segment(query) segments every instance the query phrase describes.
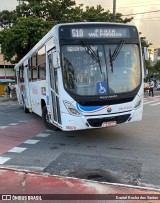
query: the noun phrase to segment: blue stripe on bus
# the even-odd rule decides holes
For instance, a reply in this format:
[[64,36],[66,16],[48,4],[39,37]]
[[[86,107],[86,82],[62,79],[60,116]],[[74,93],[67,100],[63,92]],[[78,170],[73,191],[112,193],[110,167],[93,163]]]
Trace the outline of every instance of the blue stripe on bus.
[[100,110],[104,108],[106,106],[83,106],[77,103],[76,102],[77,109],[81,112],[88,112],[86,113],[91,112],[92,112]]

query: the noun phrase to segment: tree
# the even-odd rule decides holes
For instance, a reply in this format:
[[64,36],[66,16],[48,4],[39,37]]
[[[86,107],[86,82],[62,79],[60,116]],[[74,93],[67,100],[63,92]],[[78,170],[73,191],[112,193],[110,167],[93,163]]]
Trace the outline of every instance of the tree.
[[[148,43],[148,40],[147,42],[146,37],[140,37],[142,49],[143,51],[145,46],[147,48],[152,45],[152,43]],[[139,36],[140,35],[143,33],[139,32]]]
[[[144,57],[144,63],[145,61],[144,67],[145,65],[144,69],[147,70],[148,70],[148,76],[147,77],[151,78],[150,77],[152,74],[153,76],[153,70],[151,66],[150,56],[150,54],[148,59],[145,59]],[[142,49],[142,53],[144,56],[144,50],[145,46],[148,50],[149,46],[151,46],[152,44],[153,43],[149,43],[146,39],[146,37],[140,37]],[[139,32],[140,35],[143,33]],[[145,72],[145,77],[146,77],[147,72],[146,74]]]
[[75,6],[75,1],[73,0],[19,0],[19,4],[16,8],[16,10],[18,17],[28,17],[33,16],[45,19],[47,21],[53,20],[56,21],[60,21],[63,15],[69,14],[72,7]]
[[[83,20],[93,22],[99,21],[104,22],[112,22],[113,15],[109,10],[105,11],[104,10],[101,6],[102,5],[97,5],[97,7],[96,8],[92,6],[92,7],[87,6],[85,10],[82,15]],[[119,13],[116,14],[115,22],[124,23],[130,22],[132,19],[133,18],[128,18],[122,19],[122,17],[123,15]]]
[[[0,32],[0,39],[2,52],[4,53],[5,59],[5,60],[10,61],[14,63],[20,60],[36,43],[45,35],[48,30],[49,32],[50,27],[44,20],[37,18],[33,17],[29,17],[27,18],[23,18],[17,19],[17,21],[15,25],[9,28],[7,28]],[[14,59],[12,57],[16,56]]]
[[153,73],[156,78],[156,79],[160,79],[160,60],[157,60],[155,64],[156,65],[153,65],[152,69],[151,69]]
[[11,27],[13,23],[16,19],[16,12],[15,11],[11,11],[5,10],[1,12],[0,13],[0,27],[4,28]]

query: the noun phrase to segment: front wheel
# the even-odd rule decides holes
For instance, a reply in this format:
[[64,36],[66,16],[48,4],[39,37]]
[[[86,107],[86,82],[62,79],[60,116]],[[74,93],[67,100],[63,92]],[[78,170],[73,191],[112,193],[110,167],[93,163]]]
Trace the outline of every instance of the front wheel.
[[50,123],[50,119],[48,113],[47,108],[45,105],[42,110],[42,120],[45,126],[49,129],[57,131],[59,128]]

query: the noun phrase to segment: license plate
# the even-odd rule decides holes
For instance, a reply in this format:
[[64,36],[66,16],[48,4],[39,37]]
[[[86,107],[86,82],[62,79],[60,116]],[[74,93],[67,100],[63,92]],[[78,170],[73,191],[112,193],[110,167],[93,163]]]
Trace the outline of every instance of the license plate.
[[115,121],[111,121],[109,122],[103,122],[102,126],[105,127],[109,127],[118,125],[117,124],[117,122]]

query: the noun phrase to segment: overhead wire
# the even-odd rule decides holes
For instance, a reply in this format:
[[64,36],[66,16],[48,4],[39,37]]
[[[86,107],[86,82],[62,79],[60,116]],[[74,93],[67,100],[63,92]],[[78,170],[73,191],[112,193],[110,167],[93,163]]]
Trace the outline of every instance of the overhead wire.
[[141,19],[143,18],[138,19],[134,18],[134,20],[146,20],[150,19],[148,20],[153,19],[158,19],[156,20],[160,19],[160,16],[156,16],[158,17],[153,17],[145,18]]
[[123,8],[129,8],[138,7],[142,7],[151,6],[160,5],[160,4],[148,4],[146,5],[140,5],[136,6],[124,7],[117,7],[118,9]]
[[142,14],[153,13],[160,12],[160,10],[156,10],[154,11],[149,11],[137,13],[130,14],[122,15],[123,16],[130,16]]

